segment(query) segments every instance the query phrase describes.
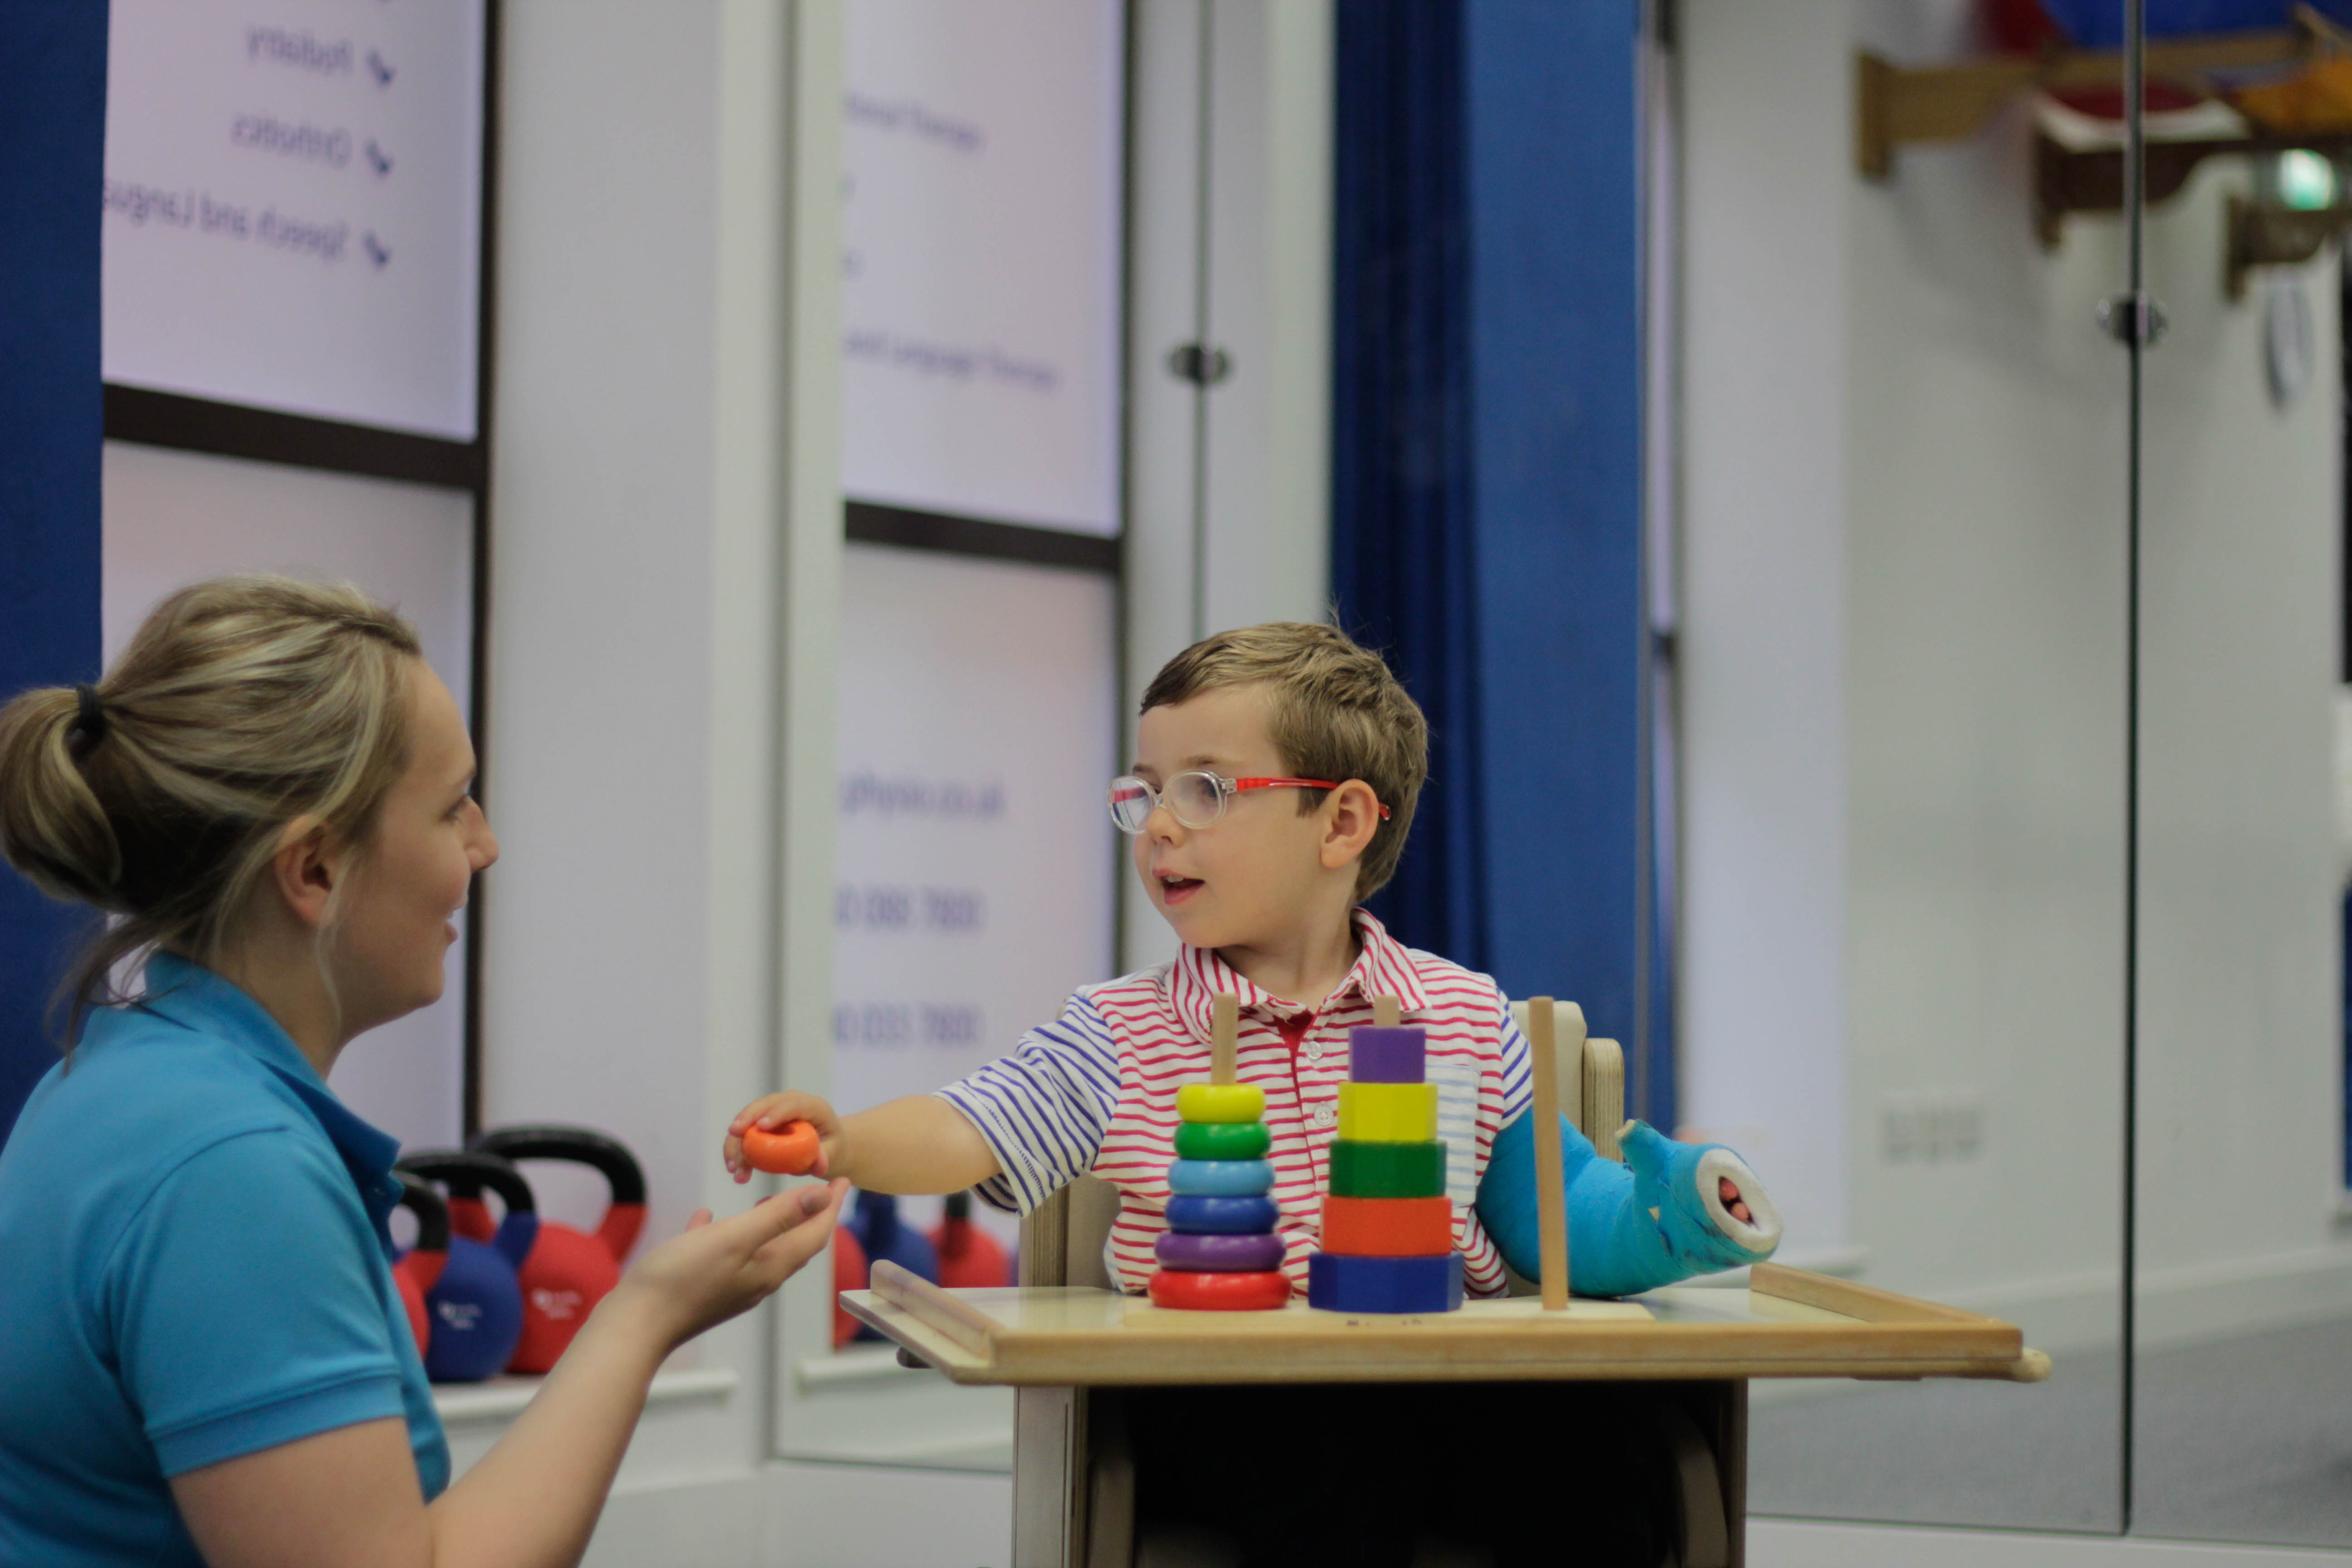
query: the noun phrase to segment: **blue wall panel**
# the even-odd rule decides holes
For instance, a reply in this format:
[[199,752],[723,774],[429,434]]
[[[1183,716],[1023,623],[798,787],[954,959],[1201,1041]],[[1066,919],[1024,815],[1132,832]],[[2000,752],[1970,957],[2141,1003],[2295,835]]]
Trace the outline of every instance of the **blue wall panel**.
[[1580,1000],[1594,1033],[1635,1038],[1642,546],[1635,0],[1472,0],[1465,9],[1472,386],[1485,799],[1491,970],[1512,995],[1548,991]]
[[[1342,625],[1384,653],[1432,720],[1432,780],[1396,881],[1373,905],[1402,939],[1493,973],[1513,995],[1547,992],[1580,1001],[1593,1030],[1638,1046],[1644,720],[1637,0],[1357,0],[1338,11],[1334,251],[1333,583]],[[1651,1028],[1651,1090],[1637,1109],[1672,1125],[1672,1085],[1662,1030]]]
[[[0,699],[29,686],[94,679],[100,654],[100,471],[102,417],[100,347],[100,252],[108,6],[91,0],[13,0],[0,7]],[[57,1058],[43,1018],[61,961],[79,926],[73,915],[44,899],[11,871],[0,868],[0,1138],[12,1124],[26,1092]]]
[[1475,626],[1475,520],[1461,7],[1456,0],[1342,5],[1337,25],[1333,427],[1333,589],[1346,630],[1381,651],[1423,708],[1431,730],[1431,769],[1396,878],[1370,906],[1401,939],[1477,967],[1486,962],[1486,893]]

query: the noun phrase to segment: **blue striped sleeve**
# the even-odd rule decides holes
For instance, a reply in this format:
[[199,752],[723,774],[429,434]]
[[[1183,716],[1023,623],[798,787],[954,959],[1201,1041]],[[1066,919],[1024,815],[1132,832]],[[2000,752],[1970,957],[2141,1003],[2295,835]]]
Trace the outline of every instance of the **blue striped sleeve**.
[[937,1092],[971,1121],[996,1155],[1002,1173],[973,1189],[992,1206],[1024,1215],[1052,1194],[1091,1168],[1103,1143],[1118,1097],[1118,1058],[1108,1022],[1086,994],[1073,994],[1059,1020],[1026,1032],[1013,1052]]
[[1500,1015],[1501,1123],[1507,1126],[1530,1107],[1532,1101],[1531,1053],[1528,1041],[1517,1025],[1510,1000],[1497,992]]

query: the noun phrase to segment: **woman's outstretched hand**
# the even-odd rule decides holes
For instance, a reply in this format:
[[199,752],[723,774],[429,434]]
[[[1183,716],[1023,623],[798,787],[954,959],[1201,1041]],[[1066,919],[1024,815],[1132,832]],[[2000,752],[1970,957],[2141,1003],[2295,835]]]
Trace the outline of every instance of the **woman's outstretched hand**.
[[685,1232],[653,1249],[625,1274],[614,1294],[625,1310],[647,1313],[667,1347],[673,1348],[756,1305],[823,1250],[832,1235],[848,1184],[835,1181],[777,1193],[742,1214],[716,1221],[708,1208],[695,1212]]

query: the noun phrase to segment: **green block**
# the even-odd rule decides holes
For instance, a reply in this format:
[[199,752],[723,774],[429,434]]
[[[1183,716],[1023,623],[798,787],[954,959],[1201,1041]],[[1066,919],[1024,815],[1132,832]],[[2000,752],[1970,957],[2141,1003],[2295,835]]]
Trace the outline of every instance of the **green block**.
[[1264,1158],[1271,1145],[1270,1131],[1262,1121],[1246,1122],[1187,1122],[1180,1125],[1175,1137],[1175,1151],[1180,1159],[1223,1161]]
[[1441,1141],[1403,1142],[1335,1141],[1330,1146],[1330,1194],[1337,1197],[1412,1198],[1445,1195],[1446,1145]]

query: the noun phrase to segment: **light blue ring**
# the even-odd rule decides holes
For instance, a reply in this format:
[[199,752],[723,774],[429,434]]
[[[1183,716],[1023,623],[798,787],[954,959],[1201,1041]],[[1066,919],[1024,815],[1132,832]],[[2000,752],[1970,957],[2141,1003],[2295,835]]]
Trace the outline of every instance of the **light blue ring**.
[[1234,1196],[1263,1195],[1270,1191],[1275,1177],[1270,1162],[1263,1159],[1223,1161],[1179,1159],[1169,1166],[1169,1183],[1172,1194],[1181,1195]]

